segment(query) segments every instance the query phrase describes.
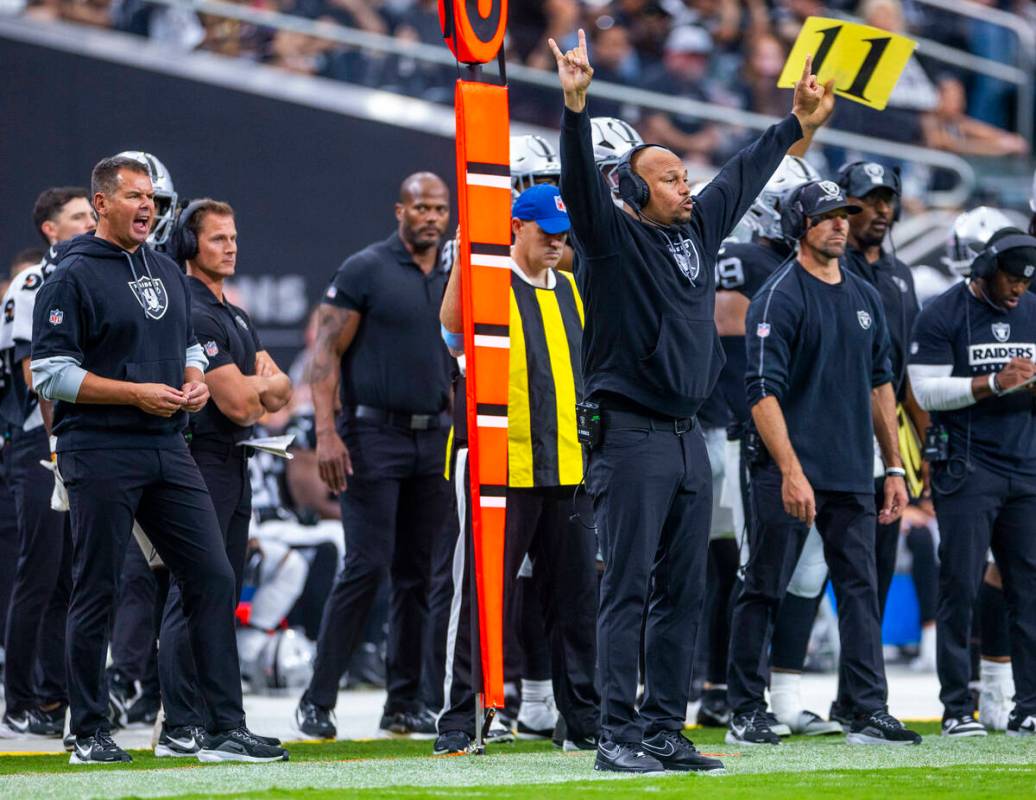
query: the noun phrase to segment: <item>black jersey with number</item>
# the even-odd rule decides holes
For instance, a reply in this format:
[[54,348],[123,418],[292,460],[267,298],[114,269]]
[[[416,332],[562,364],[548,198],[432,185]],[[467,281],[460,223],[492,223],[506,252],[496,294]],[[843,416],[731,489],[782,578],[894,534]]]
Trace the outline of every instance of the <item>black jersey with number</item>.
[[[770,276],[792,253],[781,244],[727,242],[719,251],[716,267],[717,291],[738,292],[750,300]],[[750,413],[745,394],[746,350],[744,336],[721,336],[721,342],[727,360],[718,380],[716,388],[708,404],[713,415],[724,413],[728,423],[744,423],[748,421]]]

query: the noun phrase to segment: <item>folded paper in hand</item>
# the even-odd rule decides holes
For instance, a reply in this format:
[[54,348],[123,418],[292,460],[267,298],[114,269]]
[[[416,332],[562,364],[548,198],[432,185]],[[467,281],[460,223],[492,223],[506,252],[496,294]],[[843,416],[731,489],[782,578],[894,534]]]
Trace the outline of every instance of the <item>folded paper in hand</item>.
[[257,450],[271,454],[278,457],[290,460],[295,457],[288,450],[295,438],[295,434],[287,434],[287,435],[267,437],[260,437],[246,440],[239,443],[239,446],[249,446]]

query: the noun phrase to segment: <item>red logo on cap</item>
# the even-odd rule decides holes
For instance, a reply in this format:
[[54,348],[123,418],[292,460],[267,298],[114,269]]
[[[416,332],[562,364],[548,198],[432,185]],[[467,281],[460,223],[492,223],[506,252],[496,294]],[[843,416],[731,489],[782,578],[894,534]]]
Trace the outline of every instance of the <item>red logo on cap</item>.
[[554,201],[555,205],[558,211],[567,213],[567,210],[563,201],[560,195],[554,195]]

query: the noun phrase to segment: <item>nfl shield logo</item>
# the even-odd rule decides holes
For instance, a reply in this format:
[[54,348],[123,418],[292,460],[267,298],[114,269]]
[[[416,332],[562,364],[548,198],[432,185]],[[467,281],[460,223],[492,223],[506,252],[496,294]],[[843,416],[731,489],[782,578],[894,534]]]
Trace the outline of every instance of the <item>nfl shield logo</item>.
[[998,322],[991,325],[993,335],[997,341],[1002,343],[1008,341],[1010,337],[1010,323]]
[[144,276],[135,281],[127,282],[148,317],[155,320],[161,319],[167,311],[168,305],[168,297],[161,279]]
[[205,343],[203,347],[205,354],[209,357],[214,357],[218,354],[219,350],[217,345],[214,340],[210,340]]
[[862,310],[857,310],[857,316],[860,326],[865,330],[870,328],[872,320],[870,314],[866,311]]
[[60,325],[63,321],[64,314],[61,309],[52,309],[49,313],[49,323],[54,326]]
[[758,338],[766,338],[770,335],[771,327],[769,323],[762,322],[757,325],[756,333]]

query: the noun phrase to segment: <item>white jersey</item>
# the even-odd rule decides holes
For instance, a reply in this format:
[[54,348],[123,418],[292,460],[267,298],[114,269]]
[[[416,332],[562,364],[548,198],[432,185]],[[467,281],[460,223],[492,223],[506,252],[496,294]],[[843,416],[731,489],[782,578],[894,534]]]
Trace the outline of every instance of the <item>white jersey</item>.
[[[46,260],[19,273],[12,281],[3,298],[4,319],[0,327],[0,351],[12,351],[10,361],[13,369],[21,369],[19,362],[30,355],[34,307],[38,291],[44,280],[44,269]],[[31,412],[24,421],[23,430],[30,431],[43,424],[37,401],[31,401]]]

